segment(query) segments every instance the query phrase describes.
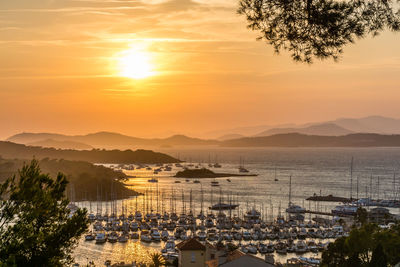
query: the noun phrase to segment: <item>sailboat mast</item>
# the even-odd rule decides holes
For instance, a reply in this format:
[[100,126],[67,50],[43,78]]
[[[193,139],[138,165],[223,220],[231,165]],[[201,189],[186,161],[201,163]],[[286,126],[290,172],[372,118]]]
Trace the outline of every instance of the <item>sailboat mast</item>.
[[204,198],[203,197],[203,193],[202,184],[201,187],[201,215],[205,214],[203,212],[203,204]]
[[351,159],[350,174],[350,201],[352,201],[352,186],[353,170],[353,156]]
[[359,177],[357,174],[357,188],[356,186],[357,190],[357,196],[356,194],[357,197],[357,201],[359,198]]
[[156,194],[156,199],[157,205],[156,212],[159,213],[159,191],[158,182],[156,188],[157,188],[156,191],[157,196]]
[[289,185],[289,199],[288,208],[291,204],[291,187],[292,177],[290,174]]
[[185,204],[184,195],[183,188],[182,190],[182,214],[185,214]]
[[370,179],[370,191],[369,189],[370,193],[370,199],[374,198],[373,197],[372,186],[372,174],[371,172]]
[[193,211],[192,200],[192,188],[190,191],[190,213],[191,215]]
[[396,200],[396,173],[394,170],[393,181],[393,200]]
[[377,188],[378,196],[378,201],[380,198],[380,192],[379,188],[380,184],[380,177],[378,176]]

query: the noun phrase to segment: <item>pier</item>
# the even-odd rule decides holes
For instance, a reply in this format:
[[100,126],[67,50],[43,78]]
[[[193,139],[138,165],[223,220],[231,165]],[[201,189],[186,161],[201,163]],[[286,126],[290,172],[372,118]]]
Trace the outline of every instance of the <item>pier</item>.
[[318,215],[332,216],[336,216],[332,213],[319,211],[306,210],[305,213],[313,214]]

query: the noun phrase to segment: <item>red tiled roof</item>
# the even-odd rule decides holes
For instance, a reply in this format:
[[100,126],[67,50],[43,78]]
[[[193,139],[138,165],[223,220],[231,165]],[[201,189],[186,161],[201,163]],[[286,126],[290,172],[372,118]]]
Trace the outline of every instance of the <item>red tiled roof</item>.
[[191,238],[176,245],[177,248],[182,251],[183,250],[206,250],[206,247],[195,238]]
[[213,260],[206,261],[206,266],[209,267],[218,267],[218,261],[217,259],[213,259]]
[[243,256],[245,255],[247,255],[239,250],[235,250],[230,252],[229,252],[227,256],[226,262],[228,262],[234,260]]

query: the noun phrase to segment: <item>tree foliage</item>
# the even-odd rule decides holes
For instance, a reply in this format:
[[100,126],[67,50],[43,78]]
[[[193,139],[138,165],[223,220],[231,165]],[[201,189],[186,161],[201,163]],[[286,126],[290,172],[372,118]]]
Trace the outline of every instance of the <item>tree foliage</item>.
[[360,206],[357,210],[356,214],[356,218],[355,219],[358,223],[362,224],[362,225],[366,223],[368,219],[368,212],[365,208],[361,207]]
[[64,266],[72,262],[71,253],[81,235],[87,230],[89,223],[86,214],[86,210],[79,209],[71,215],[68,206],[69,202],[65,195],[65,190],[68,182],[65,176],[59,173],[55,179],[41,172],[37,161],[33,160],[30,165],[24,165],[19,172],[18,178],[13,176],[0,185],[0,265],[13,266]]
[[393,266],[400,262],[400,222],[398,224],[389,229],[382,229],[374,224],[365,224],[359,228],[355,228],[351,231],[349,236],[338,238],[335,242],[330,244],[327,250],[322,253],[322,262],[321,266],[356,267],[358,266],[379,267]]
[[358,38],[362,38],[370,34],[374,36],[386,28],[395,31],[400,31],[400,11],[396,9],[396,1],[388,0],[300,0],[296,1],[290,0],[240,0],[238,13],[246,16],[249,28],[260,33],[258,39],[263,40],[272,45],[277,53],[283,50],[288,50],[295,61],[311,63],[314,58],[322,59],[331,58],[337,60],[342,52],[345,45],[352,43]]
[[150,267],[158,267],[165,266],[166,264],[166,262],[164,258],[161,253],[159,253],[155,252],[150,255],[151,259],[151,262]]

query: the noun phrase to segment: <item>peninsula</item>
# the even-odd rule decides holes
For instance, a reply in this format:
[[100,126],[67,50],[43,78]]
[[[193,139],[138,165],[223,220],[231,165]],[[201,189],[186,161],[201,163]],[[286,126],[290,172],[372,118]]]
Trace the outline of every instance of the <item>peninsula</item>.
[[126,164],[145,164],[168,163],[174,163],[181,161],[166,154],[148,150],[138,149],[134,151],[132,150],[108,150],[102,149],[82,150],[64,149],[46,148],[34,146],[27,146],[22,144],[18,144],[6,141],[0,141],[0,156],[4,158],[33,159],[31,158],[42,159],[47,158],[56,159],[60,159],[76,161],[84,161],[92,163],[103,163]]

